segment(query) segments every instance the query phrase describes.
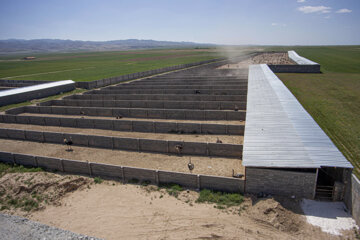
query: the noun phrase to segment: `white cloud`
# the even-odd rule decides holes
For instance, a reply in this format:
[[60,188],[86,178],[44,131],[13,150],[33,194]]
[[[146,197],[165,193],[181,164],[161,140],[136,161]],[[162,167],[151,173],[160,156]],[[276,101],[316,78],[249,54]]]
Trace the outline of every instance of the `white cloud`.
[[306,2],[306,0],[297,0],[298,3],[302,3]]
[[302,6],[304,7],[299,7],[298,10],[306,14],[311,13],[330,13],[331,11],[331,7],[321,6]]
[[340,9],[337,11],[335,12],[338,13],[351,13],[352,11],[352,10],[344,8],[345,9]]
[[326,19],[330,19],[331,18],[328,14],[328,16],[323,17]]
[[271,23],[271,26],[277,27],[276,26],[282,27],[286,27],[287,25],[288,24],[278,23]]

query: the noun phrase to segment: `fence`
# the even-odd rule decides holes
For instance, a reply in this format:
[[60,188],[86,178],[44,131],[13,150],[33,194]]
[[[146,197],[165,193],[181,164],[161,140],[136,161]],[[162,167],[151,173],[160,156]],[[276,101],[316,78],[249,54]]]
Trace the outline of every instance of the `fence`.
[[83,95],[72,95],[64,97],[63,99],[71,99],[94,100],[148,100],[146,101],[153,100],[162,100],[183,101],[247,101],[247,95],[183,95],[171,94],[173,95],[165,94],[144,94],[128,95],[106,94],[85,94]]
[[220,59],[215,59],[204,61],[186,64],[177,65],[158,69],[151,70],[147,71],[124,75],[116,77],[102,79],[89,82],[76,82],[76,87],[81,88],[89,89],[98,88],[123,82],[136,79],[139,78],[147,77],[152,75],[159,74],[167,72],[181,69],[200,65],[225,60],[225,58],[218,58]]
[[162,122],[146,121],[119,120],[103,119],[68,118],[40,116],[35,116],[13,115],[7,114],[5,115],[0,115],[0,122],[5,123],[30,124],[48,126],[71,127],[86,128],[119,131],[144,132],[165,133],[195,134],[219,134],[240,135],[244,135],[244,125],[235,125],[213,124],[191,123]]
[[142,118],[165,119],[195,120],[240,120],[244,121],[245,119],[246,112],[242,111],[232,111],[210,110],[200,110],[178,109],[152,109],[130,108],[112,108],[80,107],[63,107],[41,106],[26,106],[5,111],[8,114],[34,113],[65,115],[78,115],[93,116],[114,117],[119,116],[133,118]]
[[5,152],[0,152],[0,161],[11,164],[16,164],[34,167],[40,167],[45,169],[77,174],[82,174],[92,176],[97,176],[106,177],[125,182],[136,180],[142,182],[146,181],[156,185],[170,183],[175,183],[188,188],[195,189],[210,189],[219,191],[244,193],[244,180],[233,178],[183,173],[139,168],[104,164],[63,159],[30,155]]
[[[171,154],[197,155],[206,156],[231,157],[236,157],[241,158],[243,146],[236,144],[209,143],[191,142],[178,141],[158,140],[135,138],[129,138],[113,137],[94,135],[73,134],[69,133],[48,132],[13,129],[0,128],[0,138],[31,141],[40,142],[60,144],[64,144],[64,138],[68,139],[71,137],[74,145],[79,146],[123,150],[164,153]],[[179,152],[176,146],[181,146],[181,151]]]
[[148,100],[150,101],[134,100],[81,100],[66,99],[62,100],[53,100],[45,102],[38,104],[40,106],[65,106],[88,107],[101,107],[124,108],[148,108],[171,109],[195,109],[218,110],[234,110],[236,107],[239,110],[245,110],[246,106],[246,102],[234,101],[170,101],[156,101]]

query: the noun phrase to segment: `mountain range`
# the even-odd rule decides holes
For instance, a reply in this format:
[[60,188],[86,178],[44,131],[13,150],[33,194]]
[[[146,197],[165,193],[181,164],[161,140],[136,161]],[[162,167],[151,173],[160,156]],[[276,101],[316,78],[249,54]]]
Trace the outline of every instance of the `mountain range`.
[[189,42],[182,42],[162,41],[131,39],[121,40],[105,41],[88,41],[51,39],[36,39],[32,40],[14,39],[10,39],[6,40],[0,40],[0,54],[26,53],[47,52],[61,52],[84,51],[96,51],[119,50],[134,50],[139,49],[162,48],[202,47],[216,46],[212,44],[208,44]]

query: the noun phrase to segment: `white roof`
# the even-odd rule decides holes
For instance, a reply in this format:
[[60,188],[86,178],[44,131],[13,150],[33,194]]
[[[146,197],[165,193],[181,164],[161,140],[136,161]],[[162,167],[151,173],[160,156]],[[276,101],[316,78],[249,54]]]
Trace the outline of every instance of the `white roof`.
[[243,166],[264,167],[308,168],[317,168],[324,166],[352,168],[352,166],[292,94],[270,69],[266,64],[260,65],[251,65],[249,69],[248,88],[246,122],[245,129],[243,155]]
[[292,51],[288,51],[288,54],[289,58],[296,62],[299,65],[317,65],[319,64],[303,57],[298,55],[294,50],[290,50]]
[[6,90],[0,92],[0,97],[3,97],[16,94],[38,90],[55,87],[65,85],[71,84],[75,84],[75,82],[71,80],[62,80],[64,81],[59,81],[48,83],[41,84],[24,87],[17,88]]

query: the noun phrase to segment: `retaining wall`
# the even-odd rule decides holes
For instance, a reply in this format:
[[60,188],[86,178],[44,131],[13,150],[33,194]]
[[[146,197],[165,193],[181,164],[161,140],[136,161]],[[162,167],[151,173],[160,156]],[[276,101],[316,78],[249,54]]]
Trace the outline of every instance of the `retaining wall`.
[[211,189],[219,191],[230,192],[244,193],[244,180],[233,178],[222,177],[203,175],[199,175],[184,173],[166,171],[120,166],[70,160],[22,154],[15,154],[7,152],[0,152],[0,161],[12,164],[19,164],[34,167],[40,167],[49,170],[54,170],[63,172],[105,177],[126,182],[135,180],[139,180],[141,182],[148,181],[154,184],[160,184],[175,183],[188,188],[197,189]]
[[261,192],[269,194],[280,195],[289,197],[294,195],[298,198],[306,198],[313,199],[314,195],[315,188],[316,182],[316,173],[290,171],[273,169],[258,168],[246,167],[246,192],[256,194]]
[[72,137],[73,145],[78,146],[123,150],[147,152],[153,152],[175,154],[179,154],[175,147],[178,145],[183,146],[180,155],[198,155],[241,158],[243,145],[233,144],[203,143],[160,140],[156,140],[135,138],[129,138],[113,137],[93,135],[74,134],[53,132],[32,131],[28,130],[12,129],[0,128],[0,138],[41,142],[61,144],[64,144],[63,139]]

